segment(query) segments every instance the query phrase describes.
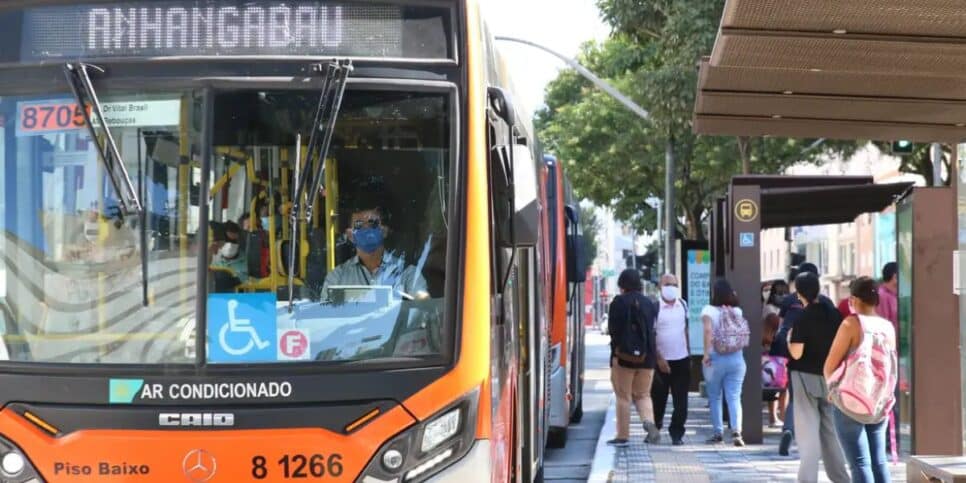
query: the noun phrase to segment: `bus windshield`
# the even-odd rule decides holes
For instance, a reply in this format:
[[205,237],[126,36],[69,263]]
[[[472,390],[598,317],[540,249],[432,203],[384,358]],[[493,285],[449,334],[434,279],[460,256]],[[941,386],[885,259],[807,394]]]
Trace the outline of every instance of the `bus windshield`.
[[[449,194],[449,101],[447,95],[398,91],[354,90],[345,94],[328,157],[323,161],[305,156],[319,94],[313,91],[237,91],[220,92],[215,101],[215,151],[211,220],[225,235],[214,240],[208,301],[207,358],[208,364],[305,361],[370,361],[404,358],[436,358],[443,354],[442,334],[447,216],[445,203]],[[316,174],[324,175],[317,192],[307,194],[301,205],[314,204],[315,210],[293,222],[292,209],[298,180]]]
[[[326,160],[305,158],[319,100],[318,90],[215,90],[210,160],[202,160],[203,105],[200,92],[99,92],[106,119],[144,207],[143,217],[119,215],[117,198],[71,94],[0,98],[0,214],[0,360],[47,363],[154,364],[417,361],[437,360],[447,352],[444,289],[450,179],[451,100],[449,94],[348,88]],[[290,217],[299,178],[324,172],[320,190],[305,195],[315,205],[310,217]],[[207,324],[195,324],[203,301]],[[206,273],[207,286],[197,286],[199,270]],[[207,170],[208,190],[201,190],[203,168]],[[203,355],[196,350],[198,337],[205,338]],[[149,243],[139,243],[144,229]]]
[[[145,208],[144,217],[122,216],[117,195],[98,156],[97,147],[85,125],[84,117],[72,95],[67,92],[52,95],[0,98],[3,134],[0,138],[0,270],[1,358],[19,361],[75,363],[192,363],[184,343],[190,339],[197,299],[196,282],[199,209],[190,196],[200,180],[199,138],[193,117],[201,98],[191,92],[106,94],[102,100],[104,114]],[[141,253],[141,229],[147,230],[147,253]],[[142,257],[147,257],[147,272],[142,271]],[[149,290],[144,298],[145,279]]]

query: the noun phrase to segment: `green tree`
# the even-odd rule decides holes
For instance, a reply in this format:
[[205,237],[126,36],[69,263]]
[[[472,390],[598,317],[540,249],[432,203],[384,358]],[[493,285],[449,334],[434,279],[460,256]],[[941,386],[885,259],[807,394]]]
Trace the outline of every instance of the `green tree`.
[[723,194],[732,176],[748,165],[750,174],[776,174],[797,161],[808,161],[832,152],[848,154],[855,143],[824,143],[811,150],[812,140],[694,136],[692,126],[697,80],[696,62],[711,51],[724,2],[720,0],[599,0],[598,5],[615,32],[605,42],[585,44],[579,61],[650,111],[650,119],[642,120],[572,71],[565,71],[547,87],[546,107],[537,114],[536,124],[549,149],[562,159],[578,193],[596,204],[613,207],[617,219],[632,223],[640,230],[654,229],[655,213],[644,201],[651,196],[663,196],[666,146],[672,144],[676,159],[674,180],[680,231],[687,238],[704,239],[704,223],[713,199]]
[[586,207],[582,205],[579,208],[579,218],[580,228],[583,236],[582,241],[582,247],[584,255],[585,266],[579,268],[585,273],[591,267],[598,254],[598,248],[597,235],[601,228],[600,222],[593,207]]
[[[901,157],[901,163],[899,169],[902,172],[920,175],[924,178],[927,186],[931,186],[934,184],[933,175],[933,167],[931,155],[931,144],[927,143],[915,144],[911,154]],[[950,181],[948,177],[951,155],[951,147],[947,144],[942,144],[943,161],[942,161],[945,175],[947,178],[942,180],[942,185],[949,185]],[[875,142],[876,147],[884,153],[890,153],[891,147],[891,143],[883,142]]]

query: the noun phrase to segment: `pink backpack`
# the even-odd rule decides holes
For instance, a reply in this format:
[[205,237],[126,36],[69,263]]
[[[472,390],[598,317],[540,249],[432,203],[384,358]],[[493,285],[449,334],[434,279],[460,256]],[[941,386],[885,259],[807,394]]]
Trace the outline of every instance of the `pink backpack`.
[[783,391],[787,389],[788,383],[788,372],[787,365],[788,359],[784,357],[765,354],[763,354],[761,359],[762,367],[762,381],[763,389]]
[[897,382],[897,353],[894,329],[891,323],[879,317],[857,315],[863,336],[860,345],[848,355],[827,381],[831,400],[839,410],[858,422],[865,424],[878,424],[888,418],[895,403],[894,393]]
[[742,316],[732,307],[726,306],[721,306],[718,323],[713,325],[712,332],[712,342],[713,348],[716,353],[721,355],[734,353],[740,351],[749,345],[750,332],[749,325],[746,319]]

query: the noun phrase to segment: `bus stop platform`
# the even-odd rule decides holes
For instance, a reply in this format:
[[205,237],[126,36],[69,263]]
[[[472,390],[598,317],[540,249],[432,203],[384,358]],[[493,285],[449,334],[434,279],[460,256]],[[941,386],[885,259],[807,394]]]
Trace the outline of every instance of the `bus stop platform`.
[[[727,436],[724,444],[710,445],[704,442],[711,434],[710,415],[706,400],[695,393],[690,393],[689,413],[683,446],[672,446],[665,426],[658,444],[644,444],[644,431],[636,411],[632,409],[630,446],[616,448],[605,443],[616,436],[615,401],[612,396],[598,440],[589,479],[589,483],[679,483],[732,482],[736,483],[796,481],[798,466],[798,453],[794,443],[788,457],[778,456],[780,429],[768,428],[767,416],[763,414],[764,437],[763,444],[736,448]],[[906,482],[906,464],[901,461],[897,464],[889,464],[893,482]],[[819,470],[819,482],[829,482],[823,470]],[[666,424],[668,423],[672,406],[669,399]]]

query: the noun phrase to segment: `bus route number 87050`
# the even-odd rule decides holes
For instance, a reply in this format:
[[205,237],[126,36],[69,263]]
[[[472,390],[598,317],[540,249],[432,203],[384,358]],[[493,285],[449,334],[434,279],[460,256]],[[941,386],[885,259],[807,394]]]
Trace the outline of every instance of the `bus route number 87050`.
[[[327,457],[321,454],[306,455],[302,454],[283,455],[276,463],[277,467],[282,473],[282,477],[286,479],[322,478],[326,476],[337,477],[341,476],[343,470],[341,454],[333,453]],[[252,458],[252,476],[259,480],[267,478],[269,474],[268,458],[258,455]]]

